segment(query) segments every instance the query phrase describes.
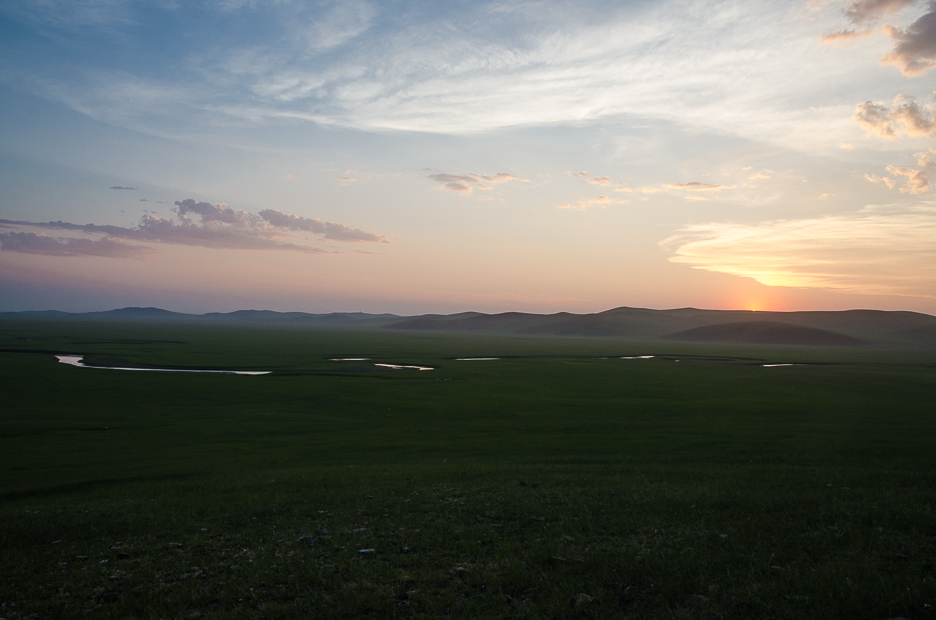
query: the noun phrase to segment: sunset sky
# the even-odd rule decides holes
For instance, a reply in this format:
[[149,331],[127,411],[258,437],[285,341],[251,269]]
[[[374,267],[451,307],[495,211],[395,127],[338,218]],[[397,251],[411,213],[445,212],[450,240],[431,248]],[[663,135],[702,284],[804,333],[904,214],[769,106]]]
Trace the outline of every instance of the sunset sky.
[[914,310],[936,314],[936,1],[884,0],[786,2],[744,1],[488,2],[229,0],[11,0],[0,7],[0,310],[102,310],[133,305],[196,313],[251,308],[316,312],[595,312],[619,306],[787,310],[869,308]]

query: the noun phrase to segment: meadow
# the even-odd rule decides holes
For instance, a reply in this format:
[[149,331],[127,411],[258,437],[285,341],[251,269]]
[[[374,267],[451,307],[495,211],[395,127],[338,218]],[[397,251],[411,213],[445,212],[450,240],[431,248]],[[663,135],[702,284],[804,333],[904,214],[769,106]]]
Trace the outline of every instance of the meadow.
[[[858,347],[825,348],[636,342],[608,339],[463,335],[308,328],[10,320],[0,322],[0,618],[859,618],[936,618],[936,351]],[[86,361],[158,367],[273,371],[263,376],[116,371],[66,366],[52,354],[83,354]],[[373,363],[431,366],[431,371],[377,369]],[[367,357],[365,361],[328,361],[339,357]],[[468,357],[501,357],[497,360],[459,361]]]

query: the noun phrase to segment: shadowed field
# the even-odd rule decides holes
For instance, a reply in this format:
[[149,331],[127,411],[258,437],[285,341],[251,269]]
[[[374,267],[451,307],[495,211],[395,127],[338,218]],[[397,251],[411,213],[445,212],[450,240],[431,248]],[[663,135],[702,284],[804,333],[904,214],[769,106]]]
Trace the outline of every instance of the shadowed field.
[[[245,326],[146,325],[16,320],[0,323],[0,366],[4,386],[0,446],[0,618],[51,617],[319,617],[690,618],[933,617],[936,600],[935,450],[936,352],[854,347],[822,348],[313,329]],[[148,373],[72,367],[57,363],[52,353],[82,354],[91,365],[114,360],[143,367],[274,371],[266,376]],[[431,366],[431,371],[373,369],[373,363]],[[329,362],[338,357],[371,358],[365,361]],[[456,361],[465,357],[502,357],[486,361]]]

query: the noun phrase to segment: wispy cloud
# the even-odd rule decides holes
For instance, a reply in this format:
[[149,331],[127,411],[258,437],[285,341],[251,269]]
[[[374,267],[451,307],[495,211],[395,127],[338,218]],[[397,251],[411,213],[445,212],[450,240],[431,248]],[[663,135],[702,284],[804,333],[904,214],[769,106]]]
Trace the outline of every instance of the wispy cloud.
[[711,223],[688,226],[661,242],[661,246],[674,254],[670,261],[691,265],[696,268],[753,278],[766,285],[833,289],[844,292],[868,294],[893,294],[936,297],[936,208],[928,204],[909,207],[870,207],[854,212],[818,218],[774,221],[756,224]]
[[625,202],[623,201],[617,201],[605,195],[600,195],[598,197],[583,199],[575,203],[567,203],[561,204],[556,207],[562,209],[585,210],[596,207],[604,208],[608,205],[617,202]]
[[[506,127],[575,124],[624,115],[667,120],[723,130],[735,135],[763,134],[768,128],[803,121],[795,111],[799,97],[778,100],[778,80],[794,79],[791,58],[813,60],[801,42],[811,34],[792,28],[780,29],[799,9],[789,3],[724,4],[719,2],[603,3],[580,7],[558,3],[520,2],[483,2],[432,7],[417,2],[399,6],[360,0],[313,2],[219,0],[192,9],[177,1],[173,21],[187,42],[165,57],[172,67],[149,65],[142,54],[130,62],[111,62],[89,54],[76,62],[80,71],[58,71],[62,63],[6,67],[24,87],[62,102],[92,118],[157,133],[186,136],[189,129],[282,121],[372,129],[465,134]],[[132,15],[124,37],[146,36],[146,14],[136,2],[114,0],[114,12]],[[50,15],[69,12],[68,1],[42,0]],[[72,38],[69,48],[92,44]],[[740,114],[746,106],[758,109],[757,115]],[[212,28],[222,18],[228,27]]]
[[121,258],[137,258],[154,252],[149,246],[130,244],[111,237],[106,237],[99,239],[73,238],[60,238],[29,232],[10,232],[0,234],[0,249],[7,251],[55,256],[91,256]]
[[259,212],[260,217],[274,226],[295,231],[305,231],[324,235],[325,239],[347,242],[373,242],[390,243],[386,236],[356,228],[351,228],[343,224],[331,222],[324,222],[317,218],[307,218],[285,213],[272,209],[267,209]]
[[693,182],[683,182],[663,185],[664,188],[688,191],[695,191],[716,192],[728,189],[733,189],[733,186],[727,186],[719,184],[711,184],[695,181]]
[[[631,192],[632,190],[626,186],[626,183],[622,182],[615,182],[610,178],[606,176],[599,177],[596,177],[585,179],[586,184],[587,183],[604,187],[613,187],[615,192]],[[580,174],[574,176],[584,176]]]
[[340,46],[359,36],[370,28],[377,11],[371,4],[360,0],[338,0],[325,12],[323,16],[313,20],[307,32],[310,47],[315,51],[324,52]]
[[390,242],[385,236],[333,222],[325,222],[316,218],[305,218],[268,208],[255,215],[243,210],[234,209],[223,203],[209,203],[188,199],[174,202],[178,221],[146,213],[138,226],[131,228],[111,225],[77,224],[62,221],[40,222],[0,220],[0,226],[70,231],[99,237],[95,239],[75,237],[67,238],[49,237],[32,233],[6,233],[2,242],[5,250],[62,256],[92,255],[118,257],[140,256],[150,249],[127,244],[120,240],[193,246],[217,249],[284,250],[315,254],[335,252],[310,245],[294,232],[306,232],[321,235],[324,239],[343,242]]
[[117,185],[119,186],[112,186],[108,189],[115,190],[137,190],[137,188],[133,187],[121,186]]
[[441,183],[440,189],[468,195],[475,189],[484,190],[493,190],[493,185],[512,181],[529,182],[529,180],[506,172],[502,172],[491,175],[468,173],[461,175],[442,173],[429,174],[428,178]]
[[849,29],[828,33],[820,38],[820,42],[826,44],[839,44],[862,39],[875,35],[878,32],[874,30],[861,30]]

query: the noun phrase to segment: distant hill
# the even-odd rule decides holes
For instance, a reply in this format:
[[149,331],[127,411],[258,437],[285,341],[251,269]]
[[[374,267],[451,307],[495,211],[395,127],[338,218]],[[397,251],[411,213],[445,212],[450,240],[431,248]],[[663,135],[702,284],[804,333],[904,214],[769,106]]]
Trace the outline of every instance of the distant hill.
[[710,342],[789,345],[828,346],[849,346],[866,344],[864,340],[826,330],[800,326],[774,321],[749,321],[717,324],[699,327],[667,335],[663,339],[697,342]]
[[[511,312],[491,315],[480,314],[459,318],[419,317],[403,318],[387,325],[387,329],[503,334],[519,334],[588,337],[607,337],[637,340],[670,339],[675,334],[707,326],[752,323],[775,323],[830,332],[863,341],[890,341],[911,342],[914,334],[921,334],[919,341],[926,342],[929,337],[936,345],[936,335],[929,336],[936,328],[936,317],[916,312],[864,310],[788,312],[767,312],[704,310],[692,308],[661,310],[622,307],[595,314],[580,314],[561,313],[546,315]],[[752,338],[757,330],[746,331],[737,327],[720,331],[709,332],[714,341],[735,342],[741,333],[750,333]],[[767,327],[761,327],[762,337],[767,338]]]
[[156,308],[126,308],[102,312],[70,313],[51,311],[0,313],[0,318],[39,320],[89,320],[271,325],[366,329],[382,329],[489,334],[611,338],[634,340],[678,339],[683,341],[782,344],[852,345],[861,342],[897,346],[936,347],[936,317],[916,312],[865,310],[788,312],[761,312],[686,308],[666,310],[621,307],[598,313],[580,314],[565,313],[543,314],[512,312],[493,314],[466,312],[449,315],[431,314],[405,317],[391,314],[278,312],[265,310],[243,310],[226,313],[189,314],[172,312]]
[[379,327],[400,317],[390,314],[346,313],[313,314],[301,312],[280,312],[265,310],[242,310],[224,313],[191,314],[174,312],[152,307],[129,307],[110,311],[79,313],[69,313],[57,311],[33,311],[0,313],[0,318],[12,318],[46,320],[92,320],[197,323],[233,323],[337,326],[342,325],[364,325]]

